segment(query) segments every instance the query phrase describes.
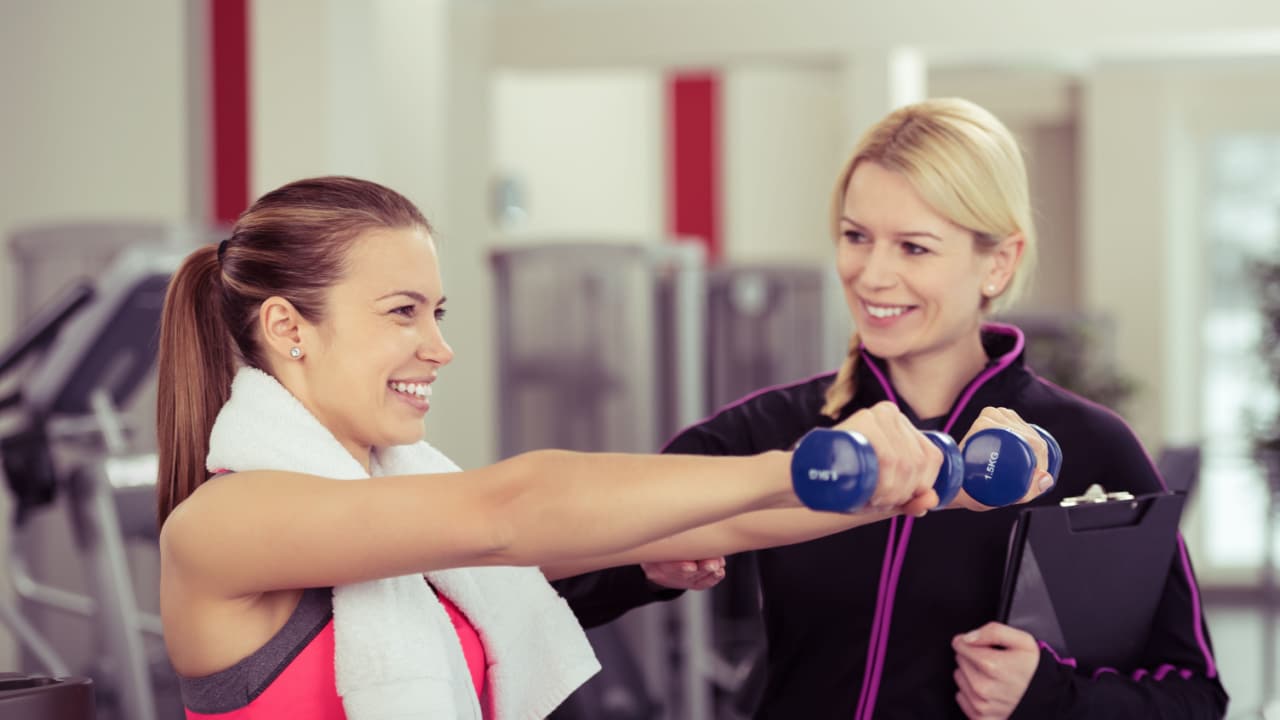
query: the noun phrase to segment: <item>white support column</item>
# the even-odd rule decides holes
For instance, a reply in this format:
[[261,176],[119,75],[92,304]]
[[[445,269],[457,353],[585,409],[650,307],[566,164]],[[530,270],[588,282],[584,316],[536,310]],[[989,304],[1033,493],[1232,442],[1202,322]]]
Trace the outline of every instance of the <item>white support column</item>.
[[376,102],[375,91],[378,79],[385,70],[378,65],[378,49],[384,40],[376,23],[378,7],[361,0],[328,0],[327,22],[329,43],[324,74],[328,79],[327,95],[323,108],[325,112],[328,150],[333,164],[345,174],[373,179],[380,175],[375,147],[380,137],[375,128],[377,120],[384,111]]
[[210,11],[206,0],[186,0],[184,6],[184,33],[186,136],[186,192],[187,204],[186,221],[193,226],[201,226],[210,220],[212,213],[209,191],[212,180],[211,172],[212,160],[211,154],[212,138],[209,116],[210,67],[209,26]]
[[445,369],[435,397],[437,418],[428,420],[428,436],[464,468],[494,462],[497,401],[492,392],[495,382],[493,355],[495,349],[492,280],[487,259],[496,234],[491,212],[492,138],[491,100],[493,3],[485,1],[448,2],[447,45],[447,88],[438,111],[445,113],[443,131],[438,138],[444,154],[411,160],[427,166],[442,190],[438,208],[428,209],[439,217],[439,247],[445,286],[452,309],[446,334],[457,355],[454,364]]
[[[703,400],[706,396],[702,362],[705,357],[705,301],[706,295],[705,256],[701,245],[681,244],[671,248],[673,256],[677,258],[674,299],[676,328],[675,369],[676,424],[685,428],[707,415]],[[681,629],[679,650],[682,661],[680,689],[682,718],[713,718],[715,713],[713,673],[716,655],[712,630],[711,596],[706,592],[686,592],[676,605]]]
[[847,135],[846,147],[850,150],[865,131],[893,109],[924,99],[927,95],[927,63],[922,52],[911,47],[897,47],[884,50],[858,52],[848,57],[843,67],[843,83],[845,131]]
[[1156,449],[1164,444],[1164,381],[1168,359],[1165,355],[1169,310],[1165,291],[1170,235],[1167,174],[1172,170],[1166,144],[1171,118],[1163,75],[1148,66],[1100,65],[1087,79],[1084,90],[1082,145],[1082,241],[1081,256],[1082,300],[1086,310],[1108,316],[1113,322],[1117,370],[1139,381],[1139,390],[1127,406],[1127,417],[1146,446]]
[[[1161,444],[1192,444],[1202,441],[1201,393],[1189,389],[1202,387],[1202,344],[1206,274],[1204,262],[1202,209],[1205,205],[1201,180],[1202,147],[1198,145],[1182,95],[1176,91],[1171,94],[1162,135],[1162,153],[1165,159],[1162,188],[1165,204],[1164,260],[1159,269],[1164,280],[1163,293],[1164,369],[1161,378]],[[1160,446],[1149,446],[1154,451]]]
[[382,181],[415,200],[433,224],[443,220],[447,203],[448,173],[446,151],[450,141],[446,134],[450,112],[446,105],[452,51],[449,39],[449,0],[422,0],[410,3],[393,0],[378,0],[370,4],[378,44],[372,50],[375,58],[372,75],[365,80],[372,89],[373,116],[372,131],[377,140],[371,148]]
[[329,145],[330,137],[329,97],[333,90],[330,75],[332,49],[330,3],[305,0],[280,0],[276,2],[254,2],[249,5],[249,117],[250,153],[249,164],[250,200],[283,184],[300,178],[342,172],[335,165]]

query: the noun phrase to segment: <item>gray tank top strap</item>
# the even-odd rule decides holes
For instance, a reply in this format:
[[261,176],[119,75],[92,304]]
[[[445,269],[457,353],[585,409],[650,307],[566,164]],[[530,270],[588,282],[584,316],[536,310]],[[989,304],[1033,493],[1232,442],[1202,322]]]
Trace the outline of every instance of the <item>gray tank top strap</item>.
[[297,606],[282,628],[258,650],[225,670],[197,678],[179,677],[180,690],[185,707],[195,712],[207,714],[226,713],[245,707],[261,694],[323,629],[332,617],[332,588],[312,588],[304,591]]

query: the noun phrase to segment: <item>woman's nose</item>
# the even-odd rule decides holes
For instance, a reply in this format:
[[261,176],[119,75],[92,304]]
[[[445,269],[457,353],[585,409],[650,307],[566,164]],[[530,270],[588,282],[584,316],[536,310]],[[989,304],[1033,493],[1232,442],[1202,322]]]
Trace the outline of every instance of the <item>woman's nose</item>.
[[890,286],[894,283],[897,272],[896,260],[892,255],[892,250],[885,243],[874,243],[866,254],[863,266],[858,276],[859,282],[869,288],[881,288]]
[[432,323],[432,327],[425,332],[424,337],[417,354],[419,359],[442,366],[448,364],[453,358],[454,353],[451,347],[445,339],[438,323]]

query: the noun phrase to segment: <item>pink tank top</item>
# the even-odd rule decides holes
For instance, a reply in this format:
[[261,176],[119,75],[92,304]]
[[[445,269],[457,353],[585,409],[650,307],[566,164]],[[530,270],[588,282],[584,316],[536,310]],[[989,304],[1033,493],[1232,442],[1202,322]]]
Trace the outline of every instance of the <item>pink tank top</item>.
[[[179,679],[187,720],[267,720],[301,718],[312,720],[347,720],[336,690],[331,588],[306,589],[299,604],[282,629],[261,648],[226,670],[204,677]],[[485,653],[478,634],[470,622],[448,598],[438,595],[458,635],[473,683],[479,696],[483,697],[486,661]]]
[[443,595],[438,595],[458,635],[471,677],[478,694],[483,698],[485,686],[485,680],[486,658],[484,649],[478,633],[471,623],[453,602]]

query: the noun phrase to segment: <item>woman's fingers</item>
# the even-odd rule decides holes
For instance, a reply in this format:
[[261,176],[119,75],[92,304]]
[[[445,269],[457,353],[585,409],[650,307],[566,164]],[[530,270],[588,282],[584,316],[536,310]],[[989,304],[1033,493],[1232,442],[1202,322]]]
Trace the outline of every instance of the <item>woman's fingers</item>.
[[880,467],[880,474],[876,492],[872,500],[873,506],[884,509],[891,508],[901,508],[913,499],[930,492],[935,481],[941,455],[937,454],[936,463],[932,451],[932,444],[907,418],[896,405],[885,402],[872,407],[872,412],[882,433],[883,444],[875,446]]

